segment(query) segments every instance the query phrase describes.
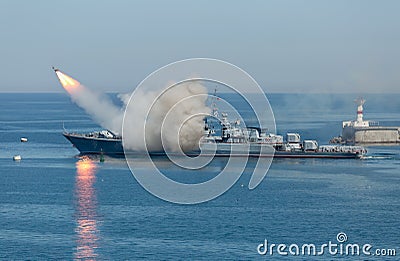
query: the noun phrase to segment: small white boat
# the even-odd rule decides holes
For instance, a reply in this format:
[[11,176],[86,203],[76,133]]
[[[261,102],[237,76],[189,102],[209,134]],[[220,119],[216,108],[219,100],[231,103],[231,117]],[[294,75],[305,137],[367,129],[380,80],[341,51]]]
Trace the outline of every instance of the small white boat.
[[15,161],[19,161],[23,158],[19,155],[15,155],[14,157],[13,155],[13,160]]
[[28,139],[25,137],[21,137],[20,141],[23,142],[28,142]]

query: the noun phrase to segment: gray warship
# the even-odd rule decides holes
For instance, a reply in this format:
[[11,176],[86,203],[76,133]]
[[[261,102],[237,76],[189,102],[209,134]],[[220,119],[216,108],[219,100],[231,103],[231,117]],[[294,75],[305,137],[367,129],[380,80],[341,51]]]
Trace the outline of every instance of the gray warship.
[[[286,139],[281,135],[270,133],[257,127],[244,128],[236,121],[229,121],[227,113],[222,113],[218,119],[212,118],[205,118],[204,134],[199,143],[199,149],[185,153],[190,156],[205,155],[212,155],[221,157],[236,156],[264,157],[285,158],[330,158],[335,159],[358,158],[362,157],[367,151],[361,146],[331,145],[319,145],[316,140],[301,140],[300,134],[296,133],[286,133]],[[124,150],[122,141],[122,137],[108,130],[83,134],[72,133],[65,131],[63,134],[81,154],[101,154],[112,156],[124,156]],[[167,154],[161,151],[150,152],[148,154],[158,156]],[[126,153],[139,154],[145,152],[129,151]]]

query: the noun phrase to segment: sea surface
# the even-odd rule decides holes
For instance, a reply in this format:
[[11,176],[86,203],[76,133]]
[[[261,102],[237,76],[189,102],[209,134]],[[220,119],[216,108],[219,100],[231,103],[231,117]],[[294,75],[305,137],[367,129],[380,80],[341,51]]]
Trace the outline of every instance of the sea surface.
[[[247,187],[251,174],[253,160],[238,181],[229,191],[209,202],[193,205],[178,205],[161,200],[147,192],[134,178],[124,160],[106,157],[102,163],[96,158],[79,157],[77,151],[62,135],[63,127],[74,132],[89,132],[101,128],[65,94],[0,93],[0,260],[134,260],[139,259],[162,260],[241,260],[291,259],[306,260],[338,259],[349,260],[398,260],[400,255],[400,146],[368,147],[368,156],[364,159],[339,160],[329,159],[275,159],[266,177],[256,189],[250,191]],[[331,137],[340,134],[342,120],[353,120],[356,114],[356,107],[353,101],[358,96],[347,94],[273,94],[268,96],[275,115],[278,133],[299,132],[304,139],[317,139],[320,144],[327,143]],[[344,243],[372,245],[372,249],[396,249],[396,257],[330,255],[326,250],[322,256],[281,256],[277,252],[260,255],[256,248],[267,240],[269,244],[299,244],[314,244],[318,246],[330,242],[337,243],[338,233],[345,233],[348,239]],[[380,121],[381,125],[400,125],[400,95],[368,94],[364,118]],[[166,159],[159,159],[158,165],[171,178],[191,183],[207,180],[224,166],[224,160],[215,160],[208,169],[185,174]],[[246,106],[229,94],[221,94],[247,115]],[[21,155],[21,162],[13,162],[13,155]],[[20,143],[21,136],[29,139],[27,143]]]

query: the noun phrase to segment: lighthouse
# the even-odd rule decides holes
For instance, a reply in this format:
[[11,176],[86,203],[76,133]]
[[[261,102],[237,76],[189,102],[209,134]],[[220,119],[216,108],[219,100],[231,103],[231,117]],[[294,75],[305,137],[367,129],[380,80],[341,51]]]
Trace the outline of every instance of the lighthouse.
[[364,121],[363,118],[363,106],[366,100],[360,97],[354,101],[357,105],[357,116],[356,120],[352,121],[343,121],[342,126],[343,128],[348,127],[369,127],[370,125],[370,121]]
[[357,122],[359,122],[359,123],[363,122],[363,106],[366,100],[362,98],[359,98],[355,100],[355,103],[358,105],[357,110]]
[[362,98],[359,98],[354,101],[357,105],[357,118],[352,121],[342,121],[342,134],[338,142],[343,142],[349,144],[396,144],[400,143],[400,127],[390,126],[379,126],[379,122],[369,121],[363,119],[363,106],[366,100]]

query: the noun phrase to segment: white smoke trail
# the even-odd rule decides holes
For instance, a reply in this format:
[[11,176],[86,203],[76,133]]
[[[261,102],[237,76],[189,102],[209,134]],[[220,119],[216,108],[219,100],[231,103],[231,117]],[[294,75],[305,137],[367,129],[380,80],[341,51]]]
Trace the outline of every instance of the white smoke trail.
[[82,108],[102,127],[110,130],[117,134],[121,134],[122,130],[123,108],[118,107],[105,95],[103,93],[97,92],[80,85],[80,88],[75,91],[71,91],[70,94],[72,99],[78,106]]
[[118,96],[124,104],[122,108],[117,106],[105,95],[87,88],[74,79],[59,71],[55,71],[61,83],[76,104],[82,108],[98,123],[104,128],[108,129],[118,134],[122,134],[122,125],[125,113],[124,146],[125,150],[144,151],[159,151],[166,150],[175,152],[181,149],[185,151],[197,148],[199,139],[202,137],[204,124],[202,117],[191,117],[196,114],[206,115],[211,111],[206,105],[207,93],[207,89],[198,82],[187,82],[176,85],[170,88],[160,88],[156,90],[144,92],[141,89],[134,92],[134,102],[129,102],[131,95],[120,95]]

